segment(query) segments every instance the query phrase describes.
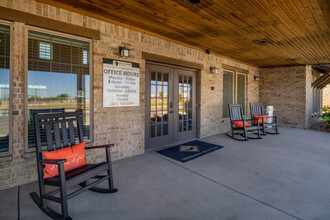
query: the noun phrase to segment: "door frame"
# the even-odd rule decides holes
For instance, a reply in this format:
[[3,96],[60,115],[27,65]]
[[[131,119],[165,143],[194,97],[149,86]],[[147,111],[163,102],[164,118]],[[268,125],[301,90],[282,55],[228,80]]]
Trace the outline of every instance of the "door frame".
[[[200,88],[201,70],[187,67],[183,67],[169,64],[162,63],[151,61],[146,60],[145,63],[145,121],[144,119],[145,127],[145,151],[151,151],[156,149],[158,148],[151,148],[149,147],[150,135],[150,127],[148,123],[148,117],[150,117],[150,111],[149,107],[150,103],[150,76],[149,69],[148,65],[154,65],[162,67],[172,68],[173,70],[173,74],[174,76],[174,71],[175,69],[182,70],[191,71],[195,72],[195,77],[194,84],[195,90],[194,95],[195,93],[195,115],[196,123],[195,121],[196,126],[195,133],[196,131],[195,138],[193,139],[200,138],[200,118],[201,120],[200,111],[200,93],[201,89]],[[161,147],[173,145],[173,143],[167,145],[159,146]],[[174,133],[176,129],[172,129],[173,135],[173,139],[174,137]],[[174,91],[176,91],[176,88],[174,88]],[[173,141],[174,142],[174,138]]]

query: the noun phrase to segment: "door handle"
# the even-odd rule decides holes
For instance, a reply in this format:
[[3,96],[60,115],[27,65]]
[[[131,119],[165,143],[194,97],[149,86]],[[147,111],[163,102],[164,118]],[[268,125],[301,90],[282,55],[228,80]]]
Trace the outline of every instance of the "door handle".
[[173,102],[170,102],[170,108],[173,108]]
[[172,110],[168,113],[173,113],[175,111]]

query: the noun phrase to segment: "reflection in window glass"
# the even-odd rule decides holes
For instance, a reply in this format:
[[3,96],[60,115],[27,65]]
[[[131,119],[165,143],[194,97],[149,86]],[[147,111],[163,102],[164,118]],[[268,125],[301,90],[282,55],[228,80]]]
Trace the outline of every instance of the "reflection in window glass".
[[51,60],[52,48],[50,43],[44,43],[40,42],[39,45],[39,58],[42,59]]
[[243,110],[243,112],[245,115],[246,101],[246,83],[245,75],[243,74],[237,74],[237,104],[242,104]]
[[9,152],[9,138],[10,114],[9,109],[10,111],[10,26],[0,25],[0,153],[4,153]]
[[229,118],[229,115],[228,104],[233,104],[233,73],[228,71],[223,71],[223,118]]
[[178,114],[179,122],[179,132],[184,132],[192,130],[192,118],[188,117],[191,114],[192,110],[192,98],[191,94],[192,90],[192,77],[188,76],[179,76],[179,98],[178,96],[179,103],[178,108],[179,116]]
[[[33,113],[38,112],[48,113],[51,112],[71,112],[80,109],[82,110],[83,128],[83,135],[85,140],[90,139],[90,92],[89,59],[88,55],[89,47],[89,43],[37,32],[29,31],[28,48],[28,109],[29,113],[28,126],[28,142],[29,148],[35,147],[33,120]],[[52,45],[45,48],[44,57],[50,55],[50,59],[47,60],[41,57],[41,43],[47,45]],[[50,50],[51,54],[47,54]]]
[[159,72],[151,72],[151,81],[150,90],[151,94],[150,99],[150,108],[151,116],[150,114],[151,128],[150,126],[151,132],[151,137],[157,137],[161,136],[168,135],[168,129],[167,125],[168,121],[168,74]]
[[88,57],[86,49],[84,52],[83,50],[83,64],[87,65],[88,63]]

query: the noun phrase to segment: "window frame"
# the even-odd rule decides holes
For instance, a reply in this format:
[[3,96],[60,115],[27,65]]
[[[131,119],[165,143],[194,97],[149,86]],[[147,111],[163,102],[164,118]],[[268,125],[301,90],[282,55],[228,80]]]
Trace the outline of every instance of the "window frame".
[[[91,39],[76,36],[55,31],[45,29],[32,26],[26,25],[25,32],[25,83],[25,102],[24,100],[25,106],[25,116],[24,114],[25,122],[25,135],[24,139],[25,151],[27,153],[35,152],[36,148],[28,148],[28,116],[29,118],[28,109],[28,54],[28,35],[29,31],[34,31],[42,33],[49,34],[76,40],[84,41],[89,43],[89,75],[90,79],[89,83],[90,83],[89,87],[90,95],[90,138],[85,142],[89,143],[93,142],[94,138],[94,131],[93,126],[94,128],[93,113],[94,99],[93,92],[92,87],[93,89],[93,40]],[[42,150],[48,149],[45,145]]]
[[0,24],[4,25],[9,26],[10,32],[10,49],[9,68],[9,93],[9,143],[8,152],[6,152],[0,153],[0,157],[3,157],[12,155],[12,151],[13,127],[13,116],[12,112],[13,108],[12,109],[13,97],[13,58],[12,54],[13,50],[13,22],[11,22],[5,21],[0,19]]
[[[238,100],[237,94],[237,90],[238,86],[237,85],[238,79],[238,75],[243,75],[245,78],[245,91],[244,96],[245,104],[244,113],[244,117],[248,116],[247,115],[247,113],[248,105],[247,107],[248,100],[247,96],[248,97],[247,93],[248,89],[248,74],[237,71],[227,69],[223,69],[222,74],[222,103],[224,102],[223,95],[224,92],[223,87],[223,79],[224,81],[223,75],[224,71],[229,72],[231,72],[233,75],[233,104],[237,104],[237,98]],[[224,118],[226,117],[223,117],[224,112],[222,108],[222,114],[221,116],[223,120],[229,120],[230,118],[231,117]],[[223,104],[222,105],[223,107]]]

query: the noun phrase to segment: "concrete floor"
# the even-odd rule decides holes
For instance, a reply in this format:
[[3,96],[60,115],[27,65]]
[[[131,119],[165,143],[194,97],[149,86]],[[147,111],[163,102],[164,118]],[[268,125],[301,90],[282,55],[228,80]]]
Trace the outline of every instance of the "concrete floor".
[[[89,191],[78,196],[69,201],[69,214],[74,219],[232,219],[257,219],[330,219],[330,133],[288,128],[280,128],[281,135],[267,135],[261,140],[251,140],[247,142],[239,142],[231,139],[224,135],[211,136],[202,140],[224,146],[224,148],[185,163],[181,163],[152,152],[143,155],[114,162],[114,169],[115,185],[120,191],[115,194],[98,194]],[[0,191],[0,219],[48,219],[31,200],[29,193],[37,190],[37,183],[33,183],[6,190]]]

